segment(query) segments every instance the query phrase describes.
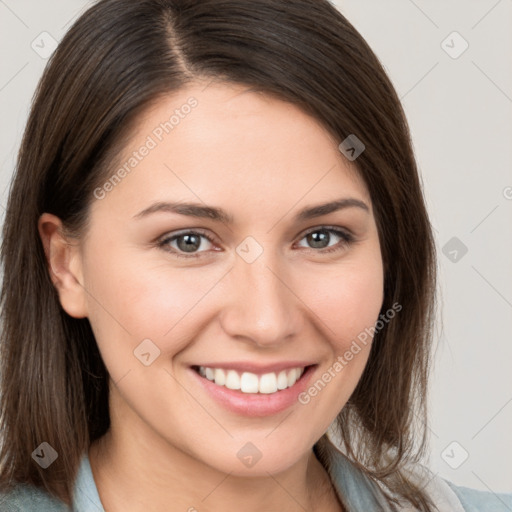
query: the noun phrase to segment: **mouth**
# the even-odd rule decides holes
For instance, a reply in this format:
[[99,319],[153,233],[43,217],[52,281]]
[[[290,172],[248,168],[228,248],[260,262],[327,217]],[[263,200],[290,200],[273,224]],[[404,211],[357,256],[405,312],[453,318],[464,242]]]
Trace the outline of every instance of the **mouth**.
[[301,380],[304,374],[315,365],[298,366],[277,371],[273,371],[264,373],[259,373],[219,367],[199,366],[196,365],[191,368],[201,377],[220,387],[246,394],[257,394],[270,395],[279,393],[293,387],[297,382]]
[[231,413],[248,417],[262,417],[275,415],[299,404],[298,397],[306,388],[314,377],[319,365],[315,363],[295,361],[282,362],[264,366],[246,361],[246,362],[213,362],[200,365],[189,366],[189,374],[199,387],[197,389],[219,406]]

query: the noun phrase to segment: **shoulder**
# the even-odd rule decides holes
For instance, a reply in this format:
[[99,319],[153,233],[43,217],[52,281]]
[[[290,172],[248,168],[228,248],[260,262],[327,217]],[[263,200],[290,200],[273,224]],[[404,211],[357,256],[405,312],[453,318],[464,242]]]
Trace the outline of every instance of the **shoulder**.
[[16,484],[12,489],[5,491],[0,491],[0,510],[3,512],[69,512],[69,507],[65,504],[45,491],[34,486],[23,484]]
[[[419,486],[431,499],[439,512],[512,512],[512,493],[498,493],[482,491],[456,485],[431,471],[428,467],[417,462],[406,466],[402,470],[409,480]],[[379,488],[367,479],[364,474],[325,436],[315,446],[315,452],[328,471],[336,488],[346,501],[348,510],[390,510]],[[412,508],[402,503],[398,509],[402,512],[411,512]]]
[[512,511],[512,493],[497,493],[477,490],[461,486],[458,486],[447,480],[444,480],[459,499],[463,507],[465,512],[478,512],[482,511],[489,512],[508,512]]
[[483,491],[457,485],[450,481],[434,473],[426,466],[418,463],[408,468],[409,477],[426,492],[441,512],[512,512],[512,493],[498,493]]
[[412,467],[408,467],[409,478],[423,488],[441,512],[512,512],[512,493],[498,493],[483,491],[457,485],[450,481],[434,473],[427,467],[421,464],[417,463]]

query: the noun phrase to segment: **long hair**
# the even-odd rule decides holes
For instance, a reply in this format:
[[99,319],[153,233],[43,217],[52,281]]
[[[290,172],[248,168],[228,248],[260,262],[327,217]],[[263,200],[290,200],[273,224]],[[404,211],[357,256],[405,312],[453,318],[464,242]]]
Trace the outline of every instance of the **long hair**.
[[[43,212],[57,214],[68,231],[78,237],[86,226],[94,189],[112,174],[113,162],[140,116],[157,100],[200,78],[242,84],[298,106],[319,121],[339,143],[352,133],[365,144],[365,151],[353,162],[369,191],[375,214],[384,265],[384,313],[397,302],[404,310],[375,334],[369,358],[359,383],[337,419],[337,428],[348,456],[384,489],[390,503],[396,503],[397,495],[420,510],[431,511],[428,497],[404,475],[403,465],[424,455],[427,439],[427,379],[429,371],[435,300],[435,247],[406,119],[400,101],[380,62],[360,34],[328,0],[102,0],[93,5],[72,25],[51,57],[37,88],[21,146],[6,210],[1,251],[3,278],[1,293],[0,486],[6,489],[16,481],[40,487],[69,504],[80,459],[92,442],[109,430],[108,374],[100,356],[88,319],[71,318],[62,308],[50,275],[36,223]],[[35,463],[30,454],[44,441],[57,451],[58,459],[45,470]]]

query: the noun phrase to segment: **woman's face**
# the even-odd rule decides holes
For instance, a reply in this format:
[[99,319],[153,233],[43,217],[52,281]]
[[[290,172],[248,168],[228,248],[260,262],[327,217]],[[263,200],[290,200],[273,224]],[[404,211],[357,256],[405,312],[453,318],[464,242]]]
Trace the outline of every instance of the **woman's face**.
[[[77,273],[84,306],[110,377],[113,433],[124,431],[129,439],[161,457],[175,449],[225,473],[263,475],[285,469],[309,451],[344,406],[362,374],[372,343],[365,344],[349,362],[344,356],[357,336],[376,323],[383,302],[383,269],[377,229],[367,188],[338,149],[338,143],[313,119],[292,105],[235,85],[194,85],[160,101],[145,115],[112,172],[112,178],[96,191],[91,207],[90,226],[79,248]],[[355,204],[336,209],[319,206],[347,199],[361,201],[368,209]]]

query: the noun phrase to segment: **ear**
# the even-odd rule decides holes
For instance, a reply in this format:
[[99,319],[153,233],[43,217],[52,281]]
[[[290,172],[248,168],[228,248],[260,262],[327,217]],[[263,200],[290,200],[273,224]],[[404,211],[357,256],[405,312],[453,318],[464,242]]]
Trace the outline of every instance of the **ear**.
[[62,221],[55,215],[48,213],[43,213],[38,220],[38,230],[42,241],[51,279],[58,292],[61,305],[70,316],[77,318],[83,318],[87,316],[86,293],[83,287],[82,270],[82,260],[78,243],[66,237],[63,230]]

